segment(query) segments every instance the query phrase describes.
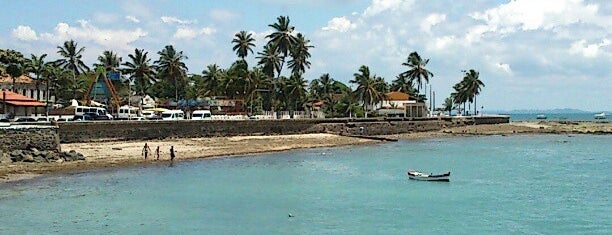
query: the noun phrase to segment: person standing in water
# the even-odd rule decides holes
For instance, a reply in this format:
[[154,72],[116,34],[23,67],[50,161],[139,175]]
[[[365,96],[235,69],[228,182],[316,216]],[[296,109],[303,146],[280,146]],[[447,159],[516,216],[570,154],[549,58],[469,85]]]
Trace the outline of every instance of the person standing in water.
[[160,154],[160,148],[161,147],[157,146],[156,151],[156,158],[157,156],[156,160],[159,160]]
[[172,162],[175,157],[174,148],[175,147],[171,146],[170,151],[170,159]]
[[142,151],[142,155],[144,155],[144,156],[145,161],[148,157],[148,154],[151,150],[147,143],[145,143],[145,144]]

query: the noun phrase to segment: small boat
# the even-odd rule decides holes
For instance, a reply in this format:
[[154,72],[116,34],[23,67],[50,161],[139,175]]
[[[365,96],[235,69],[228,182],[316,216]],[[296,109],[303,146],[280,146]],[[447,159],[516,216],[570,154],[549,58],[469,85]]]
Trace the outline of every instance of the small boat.
[[425,181],[438,181],[449,182],[450,174],[450,172],[435,175],[430,173],[431,174],[429,174],[414,170],[408,170],[407,174],[408,174],[409,179]]
[[594,117],[596,119],[606,119],[606,114],[605,112],[601,112],[603,113],[595,114]]
[[543,114],[540,114],[536,116],[536,119],[547,119],[547,116]]

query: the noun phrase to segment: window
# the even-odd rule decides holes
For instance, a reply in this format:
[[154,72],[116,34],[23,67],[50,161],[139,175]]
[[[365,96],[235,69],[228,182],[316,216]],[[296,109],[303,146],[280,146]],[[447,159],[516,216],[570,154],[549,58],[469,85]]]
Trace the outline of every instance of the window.
[[30,97],[34,99],[38,98],[34,96],[34,90],[32,89],[30,89]]

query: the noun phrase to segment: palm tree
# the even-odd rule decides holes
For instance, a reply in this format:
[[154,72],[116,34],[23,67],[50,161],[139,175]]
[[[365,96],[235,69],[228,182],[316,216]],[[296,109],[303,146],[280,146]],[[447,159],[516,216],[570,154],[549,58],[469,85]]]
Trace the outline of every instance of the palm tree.
[[[85,72],[90,70],[88,66],[82,61],[82,54],[86,48],[84,47],[78,48],[78,44],[74,40],[64,41],[63,47],[58,45],[58,49],[57,53],[63,58],[56,61],[58,65],[68,70],[72,71],[73,79],[73,83],[76,83],[76,77],[81,74]],[[76,99],[76,93],[73,93],[73,99]]]
[[[58,100],[57,91],[59,87],[59,83],[64,80],[68,80],[66,78],[70,76],[70,72],[58,66],[53,63],[47,63],[43,72],[45,75],[42,77],[45,79],[46,87],[46,103],[49,104],[51,87],[54,93],[55,99]],[[49,107],[47,104],[46,111],[48,117]]]
[[121,70],[126,74],[128,74],[131,81],[134,81],[136,91],[139,95],[144,96],[155,80],[155,67],[151,63],[151,59],[147,58],[148,52],[144,52],[144,49],[135,49],[134,54],[129,54],[128,56],[131,61],[127,61],[121,65],[125,67]]
[[303,101],[306,96],[306,92],[307,82],[303,77],[298,75],[299,74],[294,74],[294,75],[290,77],[286,84],[286,93],[288,100],[289,100],[293,103],[294,111],[298,111],[300,104],[303,104]]
[[233,43],[235,44],[233,48],[239,58],[240,57],[243,61],[246,56],[247,56],[249,51],[253,53],[252,47],[256,45],[253,43],[256,39],[252,38],[252,34],[245,31],[241,31],[237,33],[236,33],[232,42]]
[[173,84],[175,92],[175,101],[179,100],[178,94],[179,86],[184,86],[186,75],[188,69],[183,60],[188,59],[183,53],[182,51],[177,52],[172,45],[167,45],[163,50],[157,53],[160,57],[157,61],[153,62],[158,66],[158,73],[161,77],[166,78]]
[[469,101],[474,103],[474,115],[476,115],[477,111],[476,98],[480,93],[481,89],[485,86],[483,82],[479,79],[479,72],[473,69],[468,70],[470,71],[466,71],[462,82],[463,89],[465,90],[468,96]]
[[282,69],[284,65],[285,59],[290,51],[290,50],[296,43],[296,38],[292,34],[294,30],[294,26],[290,26],[290,20],[288,16],[279,16],[276,23],[268,25],[268,26],[273,28],[276,31],[271,34],[266,36],[269,40],[268,44],[272,50],[276,52],[281,55],[281,61],[280,65],[277,70],[278,76],[280,76]]
[[354,80],[349,81],[350,83],[357,84],[357,87],[354,92],[357,99],[362,102],[363,107],[365,111],[365,116],[367,116],[368,107],[373,105],[383,99],[383,93],[379,92],[380,85],[380,80],[377,79],[376,76],[371,76],[368,66],[362,65],[359,70],[360,73],[354,73]]
[[104,51],[102,55],[98,56],[97,60],[98,60],[99,63],[95,63],[94,66],[96,67],[100,67],[105,68],[106,73],[107,72],[115,72],[117,71],[122,60],[122,58],[112,51]]
[[407,77],[411,82],[417,81],[417,92],[420,92],[421,87],[422,89],[423,79],[427,83],[429,82],[429,78],[434,75],[424,67],[429,63],[429,59],[423,60],[417,52],[413,52],[409,54],[406,62],[402,63],[402,65],[407,66],[408,70],[402,73],[401,76]]
[[447,111],[448,111],[448,115],[451,116],[451,112],[453,107],[453,100],[452,96],[447,98],[444,101],[444,110]]
[[334,86],[335,80],[332,78],[330,78],[329,74],[324,74],[319,78],[321,91],[320,92],[322,96],[321,98],[325,101],[325,105],[329,108],[332,118],[334,115],[334,101],[335,101],[333,96],[334,94]]
[[[280,71],[281,67],[281,63],[282,59],[277,51],[274,50],[271,45],[265,45],[262,52],[258,52],[258,57],[255,58],[259,59],[258,66],[262,66],[262,69],[264,73],[271,77],[275,77],[275,73],[276,71]],[[280,77],[280,72],[279,75]]]
[[7,74],[11,76],[12,78],[12,92],[16,92],[16,86],[15,88],[16,83],[16,79],[22,75],[23,75],[24,71],[24,69],[22,65],[18,63],[11,63],[7,66],[6,70]]
[[204,86],[206,90],[203,95],[206,96],[214,96],[221,95],[221,90],[221,84],[224,79],[225,73],[226,72],[221,69],[215,64],[210,64],[212,65],[208,65],[206,69],[202,71],[203,75],[203,80]]
[[[259,92],[269,92],[271,83],[269,76],[266,75],[261,68],[254,67],[249,73],[249,77],[246,92],[247,98],[246,100],[250,108],[250,112],[253,113],[253,105],[256,99],[255,96],[258,96],[258,99],[262,99]],[[261,105],[263,109],[263,99]]]
[[40,92],[40,83],[42,79],[41,74],[42,76],[45,69],[46,64],[44,60],[47,55],[48,54],[43,54],[39,57],[37,57],[33,54],[31,54],[31,58],[29,59],[27,64],[26,67],[26,71],[29,72],[34,73],[35,75],[36,99],[40,100],[39,94]]
[[292,59],[288,62],[288,66],[292,71],[293,74],[298,74],[296,73],[302,74],[305,72],[306,68],[310,68],[311,63],[307,60],[312,56],[308,51],[309,49],[315,47],[310,45],[309,46],[310,40],[305,39],[301,33],[298,33],[296,39],[294,46],[292,47],[290,51]]

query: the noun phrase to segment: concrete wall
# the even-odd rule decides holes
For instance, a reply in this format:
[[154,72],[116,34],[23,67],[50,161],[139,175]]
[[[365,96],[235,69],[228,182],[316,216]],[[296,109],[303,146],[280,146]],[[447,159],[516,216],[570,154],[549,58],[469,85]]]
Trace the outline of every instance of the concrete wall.
[[13,126],[9,127],[0,128],[0,150],[6,152],[14,150],[26,150],[35,148],[41,151],[46,150],[51,151],[55,151],[59,150],[59,143],[58,128],[53,126]]
[[62,143],[106,141],[119,140],[138,140],[176,138],[186,138],[220,136],[255,135],[273,135],[288,134],[321,133],[325,132],[351,134],[359,134],[359,129],[363,126],[367,135],[376,135],[406,133],[410,132],[440,130],[445,127],[478,124],[508,123],[508,119],[498,118],[489,119],[485,118],[455,119],[432,118],[410,119],[397,118],[381,119],[372,118],[370,119],[314,119],[292,120],[226,120],[164,121],[122,121],[100,122],[75,122],[59,124],[59,134]]

